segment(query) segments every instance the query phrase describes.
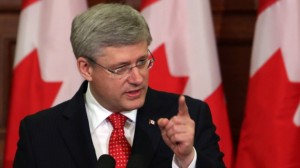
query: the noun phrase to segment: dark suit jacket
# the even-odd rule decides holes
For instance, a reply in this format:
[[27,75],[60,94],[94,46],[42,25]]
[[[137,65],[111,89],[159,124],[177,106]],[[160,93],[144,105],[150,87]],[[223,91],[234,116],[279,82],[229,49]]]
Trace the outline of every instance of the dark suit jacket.
[[[21,121],[20,130],[20,138],[18,144],[18,148],[14,162],[14,168],[95,168],[97,161],[94,147],[92,141],[87,117],[85,107],[84,97],[87,87],[87,83],[85,81],[73,98],[52,108],[43,111],[27,117]],[[149,119],[156,121],[161,117],[170,118],[178,113],[178,95],[153,90],[149,87],[144,106],[138,110],[135,134],[132,150],[132,154],[139,154],[144,156],[147,167],[158,168],[166,168],[171,167],[173,153],[166,145],[162,139],[158,125],[149,124]],[[195,142],[194,146],[197,152],[197,160],[196,167],[202,168],[215,167],[225,167],[222,159],[223,155],[219,150],[218,142],[219,138],[215,133],[215,127],[213,124],[209,108],[206,103],[186,96],[186,102],[188,106],[190,115],[196,124],[195,131]]]

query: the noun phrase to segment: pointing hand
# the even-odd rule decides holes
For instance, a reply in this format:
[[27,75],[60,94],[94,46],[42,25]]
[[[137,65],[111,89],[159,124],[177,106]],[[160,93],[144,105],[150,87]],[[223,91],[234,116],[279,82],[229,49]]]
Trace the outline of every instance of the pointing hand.
[[166,144],[171,148],[175,155],[177,160],[180,164],[182,167],[186,167],[190,164],[194,157],[194,148],[193,150],[194,137],[195,123],[190,117],[184,96],[180,96],[179,99],[179,104],[178,111],[177,115],[173,117],[170,119],[164,118],[160,118],[158,121],[158,125],[160,128],[162,136]]

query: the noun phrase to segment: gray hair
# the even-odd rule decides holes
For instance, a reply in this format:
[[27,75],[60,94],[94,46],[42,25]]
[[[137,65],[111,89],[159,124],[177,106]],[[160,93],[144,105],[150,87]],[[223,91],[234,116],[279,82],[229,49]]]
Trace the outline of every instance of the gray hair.
[[130,6],[121,4],[99,4],[94,6],[88,10],[79,15],[73,20],[71,32],[71,41],[74,53],[77,58],[81,56],[95,57],[95,56],[103,54],[103,49],[106,47],[117,47],[136,44],[143,41],[147,41],[148,45],[150,45],[152,38],[150,33],[149,28],[145,20],[141,14]]

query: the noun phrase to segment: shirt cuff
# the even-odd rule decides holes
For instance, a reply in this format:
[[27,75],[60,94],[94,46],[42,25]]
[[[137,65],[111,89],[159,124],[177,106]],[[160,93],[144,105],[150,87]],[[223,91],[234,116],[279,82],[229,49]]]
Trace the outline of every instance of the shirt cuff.
[[[194,157],[192,161],[188,167],[189,168],[195,168],[196,167],[197,153],[195,149],[196,148],[193,148],[195,153]],[[175,156],[175,154],[173,155],[172,164],[172,168],[181,168],[177,163]]]

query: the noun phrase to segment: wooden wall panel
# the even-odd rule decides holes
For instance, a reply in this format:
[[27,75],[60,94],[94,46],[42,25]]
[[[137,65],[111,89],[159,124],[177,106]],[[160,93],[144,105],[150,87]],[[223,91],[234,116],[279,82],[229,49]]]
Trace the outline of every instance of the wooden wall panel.
[[[14,53],[14,49],[16,38],[17,29],[18,21],[18,15],[10,14],[3,14],[5,15],[0,15],[0,51],[1,51],[0,64],[1,71],[0,80],[2,84],[0,88],[0,102],[1,100],[0,107],[1,111],[7,111],[8,107],[8,100],[10,85],[12,62]],[[6,123],[6,113],[1,112],[3,113],[0,113],[0,128],[4,128]]]
[[0,14],[0,163],[0,167],[2,167],[4,144],[6,124],[7,113],[8,109],[10,88],[10,84],[12,73],[11,68],[12,70],[12,64],[15,47],[17,30],[18,24],[18,13],[13,13],[5,12],[4,14]]
[[233,12],[235,13],[228,12],[230,13],[224,13],[222,16],[222,20],[220,24],[221,29],[219,33],[218,41],[220,45],[228,43],[236,44],[243,43],[247,43],[251,45],[252,40],[253,36],[253,25],[255,21],[255,18],[252,13],[239,13]]
[[210,0],[212,8],[213,11],[218,10],[222,10],[227,12],[230,11],[238,11],[242,12],[247,11],[251,11],[255,10],[255,5],[257,0],[223,0]]
[[227,103],[229,117],[233,142],[234,152],[236,151],[238,143],[242,121],[244,113],[248,82],[249,75],[250,61],[254,31],[254,27],[256,19],[256,11],[255,0],[245,0],[241,1],[237,0],[212,0],[213,14],[215,30],[216,29],[218,54],[220,63],[221,74],[223,82],[224,90]]
[[[3,166],[3,158],[4,152],[3,154],[4,150],[4,140],[0,140],[0,150],[1,148],[0,153],[0,168],[4,167]],[[2,139],[2,138],[1,137],[1,139]]]
[[[256,17],[255,0],[210,0],[211,4],[215,31],[217,40],[217,45],[220,64],[221,72],[228,109],[229,117],[234,145],[234,149],[236,149],[245,106],[245,102],[249,72],[249,66],[254,30],[254,25]],[[0,0],[0,168],[2,168],[3,154],[6,120],[8,108],[10,83],[12,72],[12,64],[16,40],[18,22],[21,3],[21,0]],[[138,8],[141,0],[88,0],[89,7],[100,2],[125,2]]]
[[233,143],[234,145],[234,149],[236,149],[238,141],[242,119],[244,111],[245,105],[245,100],[246,96],[249,70],[249,62],[250,58],[251,46],[247,44],[231,45],[233,44],[219,44],[218,46],[219,58],[221,67],[221,72],[227,105],[232,134]]
[[21,3],[21,0],[0,0],[0,10],[1,12],[6,11],[10,12],[14,11],[18,11],[20,7]]

